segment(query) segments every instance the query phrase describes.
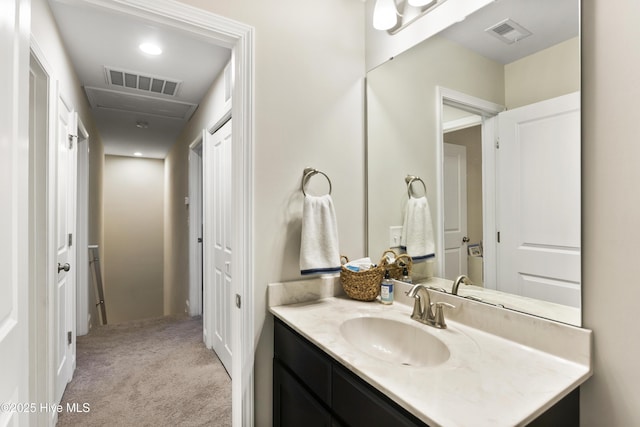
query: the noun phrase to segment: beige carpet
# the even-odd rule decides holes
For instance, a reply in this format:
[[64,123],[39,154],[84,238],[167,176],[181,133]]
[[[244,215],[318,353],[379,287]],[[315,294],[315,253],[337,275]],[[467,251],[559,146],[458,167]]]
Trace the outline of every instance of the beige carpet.
[[63,408],[67,408],[67,403],[76,403],[79,409],[88,408],[90,412],[61,412],[57,426],[231,426],[231,380],[213,351],[206,349],[202,341],[202,318],[173,318],[167,317],[96,328],[88,335],[77,338],[77,367],[72,382],[68,384],[62,400]]

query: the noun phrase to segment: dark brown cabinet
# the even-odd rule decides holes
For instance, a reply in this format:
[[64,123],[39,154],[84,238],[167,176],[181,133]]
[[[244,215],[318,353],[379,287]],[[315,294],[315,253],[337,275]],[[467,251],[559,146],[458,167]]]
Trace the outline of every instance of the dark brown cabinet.
[[372,427],[405,426],[426,426],[422,422],[348,370],[276,318],[274,327],[273,396],[273,415],[275,427],[322,426],[368,426]]

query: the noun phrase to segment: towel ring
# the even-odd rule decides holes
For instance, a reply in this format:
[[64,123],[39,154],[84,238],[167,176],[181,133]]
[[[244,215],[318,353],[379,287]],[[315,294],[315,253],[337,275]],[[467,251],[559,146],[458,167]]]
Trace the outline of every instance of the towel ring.
[[304,195],[306,196],[305,187],[306,184],[311,177],[317,174],[321,174],[327,179],[329,186],[329,190],[328,194],[330,195],[332,191],[332,185],[331,181],[327,175],[323,172],[314,168],[306,167],[303,172],[302,184],[301,188]]
[[415,181],[419,181],[423,185],[425,197],[427,193],[426,185],[422,179],[420,177],[411,175],[407,175],[405,178],[405,182],[407,183],[407,191],[409,198],[417,198],[412,193],[411,188],[411,184]]

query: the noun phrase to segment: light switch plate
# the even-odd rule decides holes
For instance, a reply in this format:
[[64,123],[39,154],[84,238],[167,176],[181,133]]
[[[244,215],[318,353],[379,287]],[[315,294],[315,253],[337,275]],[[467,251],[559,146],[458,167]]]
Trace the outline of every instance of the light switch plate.
[[391,226],[389,229],[389,247],[391,248],[400,247],[402,228],[402,226]]

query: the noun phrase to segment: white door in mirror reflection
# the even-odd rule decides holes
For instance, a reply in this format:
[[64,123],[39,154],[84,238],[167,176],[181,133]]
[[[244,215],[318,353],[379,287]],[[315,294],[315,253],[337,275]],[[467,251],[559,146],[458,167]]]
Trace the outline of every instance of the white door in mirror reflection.
[[499,147],[497,151],[498,173],[497,181],[498,223],[500,238],[498,245],[498,290],[576,307],[580,307],[580,228],[580,96],[575,93],[499,113]]
[[445,271],[445,278],[453,280],[461,274],[467,274],[467,243],[463,241],[467,234],[467,163],[465,146],[444,143],[443,175],[444,197],[444,229],[445,257],[444,261]]

